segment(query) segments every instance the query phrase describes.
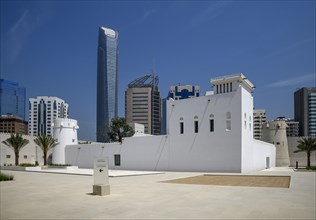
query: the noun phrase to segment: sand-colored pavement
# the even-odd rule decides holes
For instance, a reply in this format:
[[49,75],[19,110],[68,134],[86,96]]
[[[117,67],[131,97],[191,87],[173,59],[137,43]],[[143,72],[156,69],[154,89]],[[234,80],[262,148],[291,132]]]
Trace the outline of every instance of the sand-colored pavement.
[[111,194],[107,196],[91,196],[93,180],[93,176],[81,175],[53,174],[47,173],[12,171],[2,171],[14,175],[15,181],[1,182],[0,187],[1,219],[316,219],[316,184],[316,172],[294,172],[289,169],[279,170],[275,169],[252,173],[262,175],[284,175],[291,176],[290,188],[231,186],[163,183],[163,181],[201,175],[206,173],[167,172],[163,174],[119,177],[110,178]]

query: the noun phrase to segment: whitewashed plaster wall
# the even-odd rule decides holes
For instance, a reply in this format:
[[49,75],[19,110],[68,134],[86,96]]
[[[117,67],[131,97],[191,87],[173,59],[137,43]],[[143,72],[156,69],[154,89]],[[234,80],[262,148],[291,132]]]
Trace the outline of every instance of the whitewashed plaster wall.
[[[22,135],[22,137],[28,140],[29,140],[29,144],[28,144],[20,150],[19,157],[19,163],[30,163],[35,164],[36,158],[38,161],[39,165],[43,165],[44,163],[43,157],[43,153],[40,147],[38,147],[34,142],[34,138],[35,140],[36,136]],[[1,151],[0,164],[2,166],[4,166],[4,164],[9,165],[15,165],[15,154],[13,150],[9,147],[3,144],[2,142],[11,136],[9,133],[0,133],[0,147]],[[51,155],[53,150],[49,150],[47,155]],[[10,158],[7,158],[8,154]]]
[[65,164],[65,146],[68,145],[74,144],[78,144],[77,133],[77,129],[79,129],[79,127],[76,120],[67,118],[58,118],[54,120],[53,127],[53,138],[57,141],[57,145],[53,148],[52,163],[55,164]]
[[[265,168],[265,160],[266,156],[273,157],[274,146],[271,144],[254,141],[252,135],[252,124],[250,130],[247,130],[249,120],[248,116],[252,116],[253,103],[251,94],[241,86],[237,90],[237,91],[189,99],[170,101],[167,102],[167,122],[169,135],[154,136],[148,137],[137,137],[125,138],[122,145],[118,143],[104,144],[76,145],[66,146],[66,163],[85,168],[92,168],[94,159],[99,156],[108,156],[110,169],[156,170],[185,171],[226,172],[247,172]],[[118,168],[114,164],[114,154],[119,154],[121,158],[121,164]],[[227,129],[227,112],[230,112],[231,129]],[[242,131],[244,122],[243,118],[246,111],[247,117],[247,129]],[[214,119],[214,132],[210,132],[210,118]],[[194,133],[194,120],[198,121],[198,133]],[[180,135],[180,121],[184,123],[184,133]],[[273,159],[270,165],[273,166]]]

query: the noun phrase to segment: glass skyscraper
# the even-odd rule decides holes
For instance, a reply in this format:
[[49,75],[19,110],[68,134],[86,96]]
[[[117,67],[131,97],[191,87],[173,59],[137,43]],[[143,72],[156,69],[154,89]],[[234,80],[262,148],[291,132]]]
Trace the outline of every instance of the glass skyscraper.
[[0,79],[0,115],[10,115],[17,116],[23,119],[24,120],[26,120],[25,115],[25,108],[26,90],[24,87],[20,87],[18,83],[2,79]]
[[299,122],[299,136],[316,136],[316,87],[313,87],[309,88],[305,87],[298,90],[294,93],[294,117],[295,121]]
[[118,116],[118,32],[104,27],[99,27],[98,47],[97,66],[97,128],[97,142],[107,142],[107,133],[109,130],[109,125],[112,119]]

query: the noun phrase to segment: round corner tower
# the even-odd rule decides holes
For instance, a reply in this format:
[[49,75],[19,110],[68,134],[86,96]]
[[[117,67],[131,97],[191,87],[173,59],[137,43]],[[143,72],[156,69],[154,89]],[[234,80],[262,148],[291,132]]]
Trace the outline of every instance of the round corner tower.
[[286,133],[286,129],[288,126],[284,120],[277,120],[275,121],[267,122],[263,123],[262,128],[262,136],[261,140],[270,143],[274,144],[276,148],[276,166],[289,166],[290,164],[289,154],[288,149],[288,143]]
[[78,144],[77,133],[77,129],[78,131],[79,127],[77,123],[77,120],[65,118],[58,118],[54,120],[53,127],[53,137],[57,142],[58,143],[53,149],[52,163],[55,164],[65,164],[65,149],[66,145],[71,145]]

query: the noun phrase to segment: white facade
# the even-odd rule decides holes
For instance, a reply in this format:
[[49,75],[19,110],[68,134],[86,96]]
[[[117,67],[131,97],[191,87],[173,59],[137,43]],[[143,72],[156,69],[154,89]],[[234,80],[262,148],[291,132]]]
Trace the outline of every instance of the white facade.
[[52,163],[55,164],[65,164],[65,146],[67,145],[78,144],[77,133],[77,129],[78,131],[79,127],[76,120],[72,119],[69,119],[59,118],[54,120],[53,127],[53,137],[57,142],[58,144],[53,148]]
[[52,136],[53,132],[52,124],[55,119],[60,118],[68,118],[68,104],[63,100],[57,97],[45,96],[39,96],[36,98],[29,98],[29,121],[28,125],[29,131],[29,135],[36,136],[45,135]]
[[[22,135],[22,137],[30,141],[29,142],[25,147],[24,147],[20,150],[19,157],[19,163],[30,163],[35,164],[36,161],[38,161],[39,165],[43,165],[44,163],[43,157],[43,153],[40,147],[35,144],[34,139],[37,137],[26,135]],[[11,134],[7,133],[0,133],[0,166],[4,166],[15,165],[15,154],[13,150],[9,147],[3,144],[2,141],[7,140],[5,139],[10,138]],[[49,150],[47,154],[49,158],[48,157],[48,162],[52,152],[52,148],[51,150]]]
[[275,166],[275,145],[253,139],[253,98],[251,93],[254,86],[242,73],[229,76],[221,77],[211,80],[214,90],[213,94],[192,99],[174,100],[167,101],[167,135],[125,138],[122,144],[115,143],[109,144],[71,145],[66,147],[66,162],[80,167],[92,168],[94,158],[101,156],[109,157],[109,168],[145,170],[193,171],[220,172],[239,172],[243,173]]
[[143,124],[135,123],[128,123],[132,128],[134,130],[134,134],[133,137],[144,136],[151,136],[153,135],[147,134],[145,134],[145,126]]

